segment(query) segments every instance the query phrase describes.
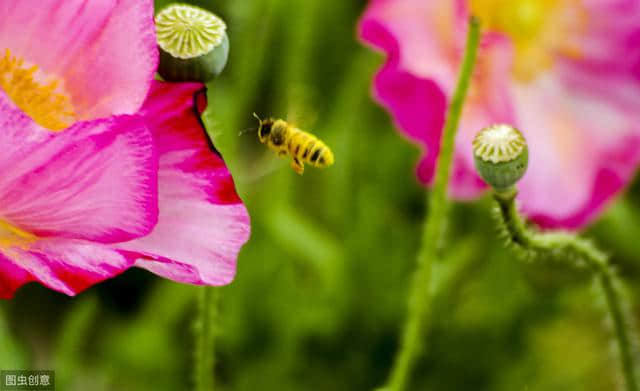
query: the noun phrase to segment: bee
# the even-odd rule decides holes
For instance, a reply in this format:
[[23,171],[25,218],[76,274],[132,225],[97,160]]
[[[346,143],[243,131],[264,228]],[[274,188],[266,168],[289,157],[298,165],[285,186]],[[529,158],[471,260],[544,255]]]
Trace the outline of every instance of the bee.
[[299,129],[283,120],[270,118],[266,119],[261,119],[254,113],[259,122],[258,135],[260,142],[265,144],[279,156],[292,156],[291,166],[296,173],[302,175],[304,171],[304,162],[319,168],[331,166],[334,162],[334,157],[332,151],[326,144],[310,133]]

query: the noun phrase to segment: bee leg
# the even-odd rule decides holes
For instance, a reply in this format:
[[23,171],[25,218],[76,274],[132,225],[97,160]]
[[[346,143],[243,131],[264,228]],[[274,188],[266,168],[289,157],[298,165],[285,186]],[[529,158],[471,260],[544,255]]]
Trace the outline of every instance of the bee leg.
[[285,150],[279,150],[281,151],[277,151],[279,152],[277,153],[279,157],[283,157],[287,155],[287,151]]
[[297,158],[294,157],[292,161],[291,162],[291,166],[296,173],[300,175],[302,175],[304,171],[304,166],[302,162]]

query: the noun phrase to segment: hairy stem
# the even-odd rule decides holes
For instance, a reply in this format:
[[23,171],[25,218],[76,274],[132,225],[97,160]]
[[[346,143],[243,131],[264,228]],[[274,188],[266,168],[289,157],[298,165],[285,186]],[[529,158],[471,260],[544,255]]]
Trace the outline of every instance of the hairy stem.
[[591,270],[602,291],[605,299],[606,311],[613,324],[614,334],[626,391],[638,391],[638,386],[635,369],[636,367],[632,336],[634,332],[621,291],[621,284],[610,266],[606,255],[586,240],[571,234],[558,232],[540,233],[528,229],[517,210],[515,199],[516,192],[512,189],[505,193],[496,193],[494,197],[498,204],[500,223],[504,234],[510,243],[524,255],[530,258],[551,258],[561,261],[569,261],[581,266],[586,266]]
[[427,202],[429,206],[429,216],[425,220],[420,250],[417,259],[418,264],[413,277],[409,300],[409,313],[404,328],[400,350],[397,354],[387,388],[392,391],[400,391],[406,389],[410,374],[417,359],[424,349],[424,339],[429,320],[431,301],[429,293],[431,280],[432,264],[436,256],[438,244],[447,215],[447,202],[446,197],[453,155],[455,137],[474,67],[480,36],[479,24],[476,19],[470,18],[467,42],[456,88],[449,107],[443,131],[433,188],[429,195]]
[[215,383],[214,378],[215,351],[215,340],[218,302],[219,296],[218,288],[214,287],[200,287],[198,307],[198,315],[195,326],[195,332],[196,336],[194,377],[195,387],[195,391],[210,391],[214,390]]

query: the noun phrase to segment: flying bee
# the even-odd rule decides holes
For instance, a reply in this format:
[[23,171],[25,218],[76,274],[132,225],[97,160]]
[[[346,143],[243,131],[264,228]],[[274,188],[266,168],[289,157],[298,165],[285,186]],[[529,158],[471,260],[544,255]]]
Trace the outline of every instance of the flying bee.
[[261,119],[254,113],[259,122],[258,135],[260,142],[266,145],[280,156],[284,156],[288,155],[292,157],[291,166],[296,173],[302,175],[304,171],[304,162],[319,168],[331,166],[334,162],[334,157],[332,152],[326,144],[310,133],[299,129],[283,120],[270,118],[266,119]]

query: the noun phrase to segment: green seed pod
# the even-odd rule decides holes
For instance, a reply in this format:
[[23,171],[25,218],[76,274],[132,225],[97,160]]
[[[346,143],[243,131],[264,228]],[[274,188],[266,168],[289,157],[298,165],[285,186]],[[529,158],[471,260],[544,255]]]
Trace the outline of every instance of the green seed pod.
[[227,63],[229,48],[229,42],[224,21],[217,16],[199,7],[183,4],[174,4],[165,8],[157,14],[155,18],[158,44],[160,51],[160,60],[158,71],[164,80],[176,82],[193,81],[208,82],[221,73]]
[[513,186],[525,174],[528,163],[528,150],[526,141],[521,133],[511,125],[499,124],[482,129],[473,140],[473,151],[476,168],[481,177],[498,192],[505,192]]

